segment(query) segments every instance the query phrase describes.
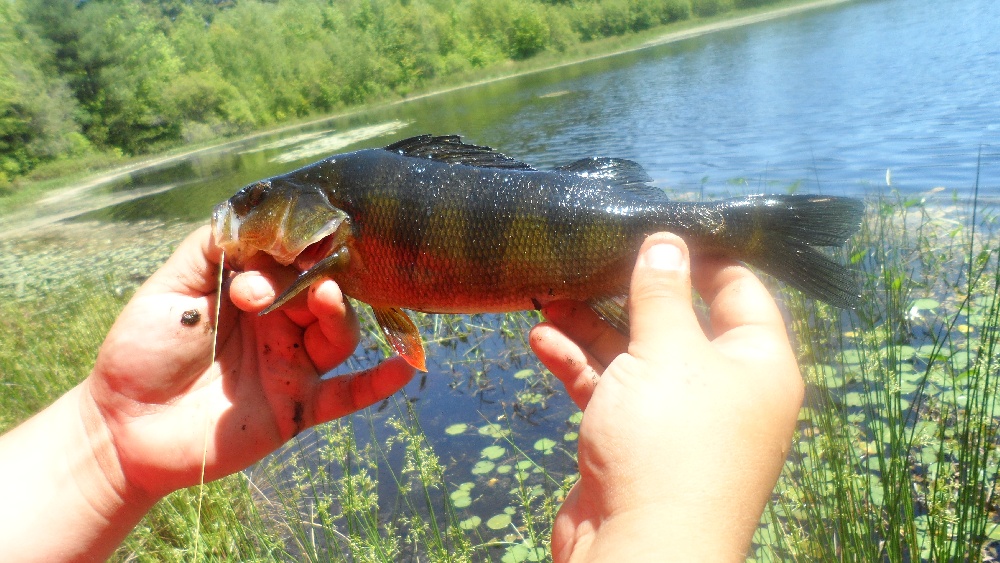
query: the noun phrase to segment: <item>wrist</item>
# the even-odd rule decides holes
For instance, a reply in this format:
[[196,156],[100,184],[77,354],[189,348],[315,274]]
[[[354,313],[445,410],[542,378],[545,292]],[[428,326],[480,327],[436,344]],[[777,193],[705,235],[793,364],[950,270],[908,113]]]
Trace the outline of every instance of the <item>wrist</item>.
[[92,380],[88,379],[68,393],[67,397],[76,394],[80,425],[87,447],[81,448],[76,452],[74,462],[85,479],[80,479],[80,489],[82,494],[89,497],[101,513],[109,517],[140,510],[140,516],[149,510],[159,499],[131,483],[126,476],[115,440],[102,411],[89,388]]
[[10,560],[102,560],[109,556],[155,501],[131,492],[124,482],[111,436],[84,383],[71,390],[38,414],[0,438],[0,459],[8,460],[0,486],[0,498],[5,498],[6,510],[0,512],[0,542]]

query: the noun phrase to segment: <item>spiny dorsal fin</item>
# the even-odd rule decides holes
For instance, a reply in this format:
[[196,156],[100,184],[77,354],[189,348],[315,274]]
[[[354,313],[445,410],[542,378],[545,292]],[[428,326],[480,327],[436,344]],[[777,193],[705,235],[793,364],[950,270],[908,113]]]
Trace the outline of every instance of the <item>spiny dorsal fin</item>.
[[456,135],[434,136],[426,134],[402,140],[385,147],[386,150],[410,157],[425,158],[451,164],[460,164],[472,166],[513,170],[535,170],[531,166],[500,153],[489,147],[463,143],[460,136]]
[[558,171],[573,173],[582,177],[603,181],[647,198],[652,197],[666,198],[663,191],[648,184],[652,179],[639,163],[626,159],[603,157],[589,157],[555,168]]

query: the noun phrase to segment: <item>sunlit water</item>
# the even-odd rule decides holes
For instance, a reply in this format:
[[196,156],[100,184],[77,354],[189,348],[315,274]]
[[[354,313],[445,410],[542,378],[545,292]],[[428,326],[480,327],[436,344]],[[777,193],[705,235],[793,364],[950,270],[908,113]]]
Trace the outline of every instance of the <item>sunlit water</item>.
[[[233,143],[130,175],[39,210],[39,217],[58,212],[63,221],[206,223],[213,206],[249,182],[296,168],[334,151],[380,146],[417,133],[458,133],[540,167],[552,167],[584,156],[603,155],[630,158],[644,165],[661,188],[716,194],[795,190],[862,195],[889,183],[905,192],[921,193],[942,187],[945,194],[966,198],[977,181],[982,195],[1000,197],[1000,40],[996,33],[1000,4],[990,0],[945,3],[934,0],[888,0],[855,2],[623,55],[479,86]],[[563,440],[573,408],[564,394],[540,388],[516,397],[528,380],[513,378],[514,372],[537,368],[520,339],[491,332],[497,323],[486,317],[488,340],[458,338],[428,348],[431,372],[424,381],[416,380],[406,391],[436,452],[459,473],[454,482],[481,478],[467,472],[481,449],[497,441],[476,431],[488,421],[508,425],[528,451],[538,438],[553,438],[563,445],[545,458],[556,475],[572,470],[573,439]],[[469,510],[487,517],[502,508],[511,477],[499,477],[496,496],[485,490]],[[370,367],[382,354],[369,348],[357,354],[352,367]],[[444,430],[457,422],[471,425],[467,433],[451,435]],[[147,194],[121,204],[130,193]],[[522,397],[545,400],[521,404]]]

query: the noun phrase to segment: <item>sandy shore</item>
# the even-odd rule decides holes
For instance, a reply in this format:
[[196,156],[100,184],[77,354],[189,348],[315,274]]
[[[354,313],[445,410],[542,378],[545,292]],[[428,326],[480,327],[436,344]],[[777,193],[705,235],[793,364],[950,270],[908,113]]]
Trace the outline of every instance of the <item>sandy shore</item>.
[[[106,206],[109,202],[95,201],[87,195],[92,189],[142,169],[185,159],[193,155],[221,150],[232,144],[267,135],[271,135],[362,112],[378,106],[365,106],[354,110],[263,131],[240,138],[201,148],[143,160],[104,172],[67,187],[56,189],[26,209],[13,213],[5,218],[6,227],[0,232],[0,238],[16,238],[43,226]],[[385,104],[381,107],[401,104],[450,92],[526,75],[543,72],[589,61],[612,57],[711,33],[784,17],[819,8],[845,3],[851,0],[818,0],[810,2],[704,24],[680,31],[670,32],[633,47],[581,58],[452,87],[439,89]],[[133,194],[119,194],[112,203],[118,203],[149,194],[142,192]]]

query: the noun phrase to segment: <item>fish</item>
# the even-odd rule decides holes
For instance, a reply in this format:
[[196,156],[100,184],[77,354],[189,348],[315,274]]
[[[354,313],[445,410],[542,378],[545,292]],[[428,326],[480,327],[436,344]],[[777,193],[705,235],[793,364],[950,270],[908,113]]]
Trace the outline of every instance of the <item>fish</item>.
[[260,314],[272,312],[321,277],[334,279],[345,295],[369,305],[388,344],[414,368],[427,371],[422,338],[406,310],[433,313],[497,313],[535,309],[557,300],[583,301],[614,328],[628,336],[627,297],[632,270],[643,239],[656,231],[670,231],[684,238],[693,260],[709,256],[725,257],[748,263],[814,298],[841,308],[854,308],[861,299],[854,272],[828,256],[819,248],[840,246],[859,229],[866,205],[860,199],[816,194],[753,195],[710,202],[673,202],[638,163],[623,158],[587,157],[543,171],[488,147],[466,143],[459,135],[422,135],[401,140],[385,147],[335,154],[300,169],[249,184],[214,209],[212,221],[214,239],[237,266],[261,251],[283,265],[294,265],[302,274]]

